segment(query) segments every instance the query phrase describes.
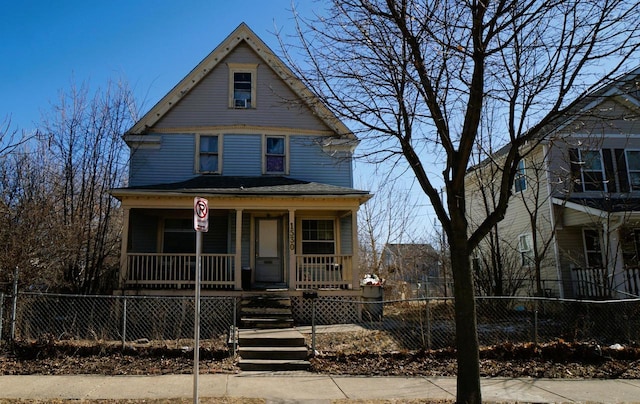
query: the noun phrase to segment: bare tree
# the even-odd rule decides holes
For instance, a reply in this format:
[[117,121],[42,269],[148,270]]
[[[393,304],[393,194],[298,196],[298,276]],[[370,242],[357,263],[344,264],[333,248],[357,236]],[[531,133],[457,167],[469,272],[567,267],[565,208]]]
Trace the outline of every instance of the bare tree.
[[358,216],[359,224],[358,223],[360,250],[360,266],[361,276],[365,273],[374,273],[386,277],[383,253],[383,249],[386,244],[411,241],[410,225],[418,210],[415,201],[411,201],[411,192],[406,189],[402,189],[397,180],[392,179],[388,176],[384,176],[377,180],[371,180],[367,185],[367,189],[373,190],[373,197],[362,208]]
[[[322,18],[299,25],[303,65],[297,64],[291,48],[284,49],[290,64],[314,94],[364,138],[371,147],[365,153],[410,169],[430,201],[448,238],[455,289],[456,339],[458,365],[457,402],[480,403],[479,360],[473,278],[470,256],[476,246],[503,217],[511,196],[514,179],[525,143],[539,141],[548,125],[572,106],[571,100],[609,79],[628,63],[637,63],[638,33],[637,2],[622,0],[564,0],[490,1],[334,0]],[[467,222],[465,198],[466,173],[482,122],[483,112],[489,103],[500,113],[501,125],[490,130],[491,136],[500,136],[507,145],[502,159],[496,207],[475,228]],[[446,202],[441,202],[438,188],[443,183],[446,191]]]
[[126,148],[120,135],[135,121],[135,110],[130,89],[123,83],[109,84],[105,89],[96,92],[93,98],[89,98],[87,87],[72,87],[67,93],[63,93],[52,117],[45,122],[44,132],[51,147],[50,155],[54,192],[59,196],[55,226],[57,230],[60,247],[59,253],[55,255],[64,271],[64,278],[74,290],[84,293],[97,293],[106,287],[105,283],[117,268],[118,231],[115,199],[109,195],[108,190],[122,185],[125,177]]
[[121,134],[135,121],[135,108],[130,90],[122,83],[110,84],[103,90],[97,90],[90,99],[87,87],[72,87],[69,92],[61,94],[60,102],[36,136],[14,148],[3,158],[0,173],[0,261],[5,268],[20,267],[22,283],[25,287],[43,285],[60,290],[84,293],[98,293],[109,290],[119,263],[120,227],[117,201],[109,195],[108,190],[122,185],[125,178],[126,150]]

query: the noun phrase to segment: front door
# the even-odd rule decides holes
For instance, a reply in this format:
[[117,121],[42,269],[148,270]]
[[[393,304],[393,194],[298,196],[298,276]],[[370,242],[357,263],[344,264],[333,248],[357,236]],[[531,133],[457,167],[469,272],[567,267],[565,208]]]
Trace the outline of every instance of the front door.
[[283,282],[282,236],[281,223],[281,219],[265,218],[258,218],[256,221],[256,264],[255,281],[259,283],[279,283]]

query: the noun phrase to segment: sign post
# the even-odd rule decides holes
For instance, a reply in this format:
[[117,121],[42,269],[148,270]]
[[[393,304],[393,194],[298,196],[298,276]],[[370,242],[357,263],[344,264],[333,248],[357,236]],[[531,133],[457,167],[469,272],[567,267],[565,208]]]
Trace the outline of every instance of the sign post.
[[194,375],[193,384],[193,403],[198,404],[199,400],[198,393],[199,363],[200,315],[200,302],[201,274],[202,264],[201,260],[202,246],[202,233],[208,231],[208,200],[197,196],[194,200],[194,228],[196,231],[196,268],[195,291],[195,307],[194,330],[194,367],[193,371]]

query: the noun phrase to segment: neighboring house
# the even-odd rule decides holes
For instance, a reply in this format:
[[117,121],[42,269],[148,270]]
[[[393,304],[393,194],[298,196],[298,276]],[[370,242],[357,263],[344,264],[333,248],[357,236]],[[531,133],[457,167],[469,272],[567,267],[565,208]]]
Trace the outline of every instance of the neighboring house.
[[121,202],[124,213],[119,293],[184,295],[195,283],[195,264],[194,197],[208,199],[209,231],[202,235],[202,293],[212,295],[251,289],[285,289],[291,292],[309,289],[324,289],[344,294],[358,294],[357,213],[360,205],[370,198],[369,192],[353,189],[352,156],[358,140],[292,73],[274,53],[243,22],[123,136],[131,151],[128,187],[110,191]]
[[[534,139],[521,151],[525,157],[516,174],[512,197],[505,217],[479,247],[473,263],[479,278],[491,278],[495,287],[497,273],[504,291],[508,284],[521,289],[513,293],[542,293],[547,295],[570,298],[634,297],[639,295],[640,280],[638,271],[640,251],[640,68],[576,101],[569,114],[550,125],[542,139]],[[476,225],[486,216],[485,203],[492,204],[494,166],[487,160],[469,171],[467,201],[471,226]],[[493,158],[500,158],[500,151]]]
[[452,291],[448,283],[452,281],[447,276],[442,267],[442,261],[440,253],[433,248],[430,244],[393,244],[389,243],[384,246],[382,254],[383,264],[387,279],[391,287],[395,286],[401,288],[401,283],[414,290],[418,290],[424,292],[428,292],[431,296],[438,295],[444,295]]

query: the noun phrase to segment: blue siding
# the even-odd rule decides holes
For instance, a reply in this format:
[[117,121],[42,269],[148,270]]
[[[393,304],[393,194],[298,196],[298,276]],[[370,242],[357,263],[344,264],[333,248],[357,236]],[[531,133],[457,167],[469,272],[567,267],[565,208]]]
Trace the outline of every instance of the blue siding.
[[[197,175],[194,170],[195,146],[195,134],[162,134],[160,148],[143,148],[132,151],[130,170],[130,186],[136,186],[184,181]],[[290,136],[289,141],[290,177],[298,179],[352,188],[353,182],[351,156],[327,154],[322,150],[319,137],[301,136]],[[222,174],[230,176],[258,176],[262,174],[262,134],[223,134]]]
[[137,186],[164,183],[178,182],[194,177],[195,142],[193,134],[162,134],[160,149],[150,148],[132,149],[131,155],[130,172],[130,186]]
[[303,180],[329,184],[338,186],[349,187],[353,187],[351,158],[340,155],[333,156],[326,153],[322,150],[319,139],[315,137],[305,136],[291,136],[290,141],[290,176],[294,178]]
[[261,135],[242,135],[235,134],[231,135],[224,135],[223,140],[224,144],[223,149],[223,175],[236,176],[259,176],[262,174],[261,167]]
[[354,248],[353,250],[352,229],[352,215],[346,217],[340,218],[340,232],[341,250],[341,254],[353,254]]

